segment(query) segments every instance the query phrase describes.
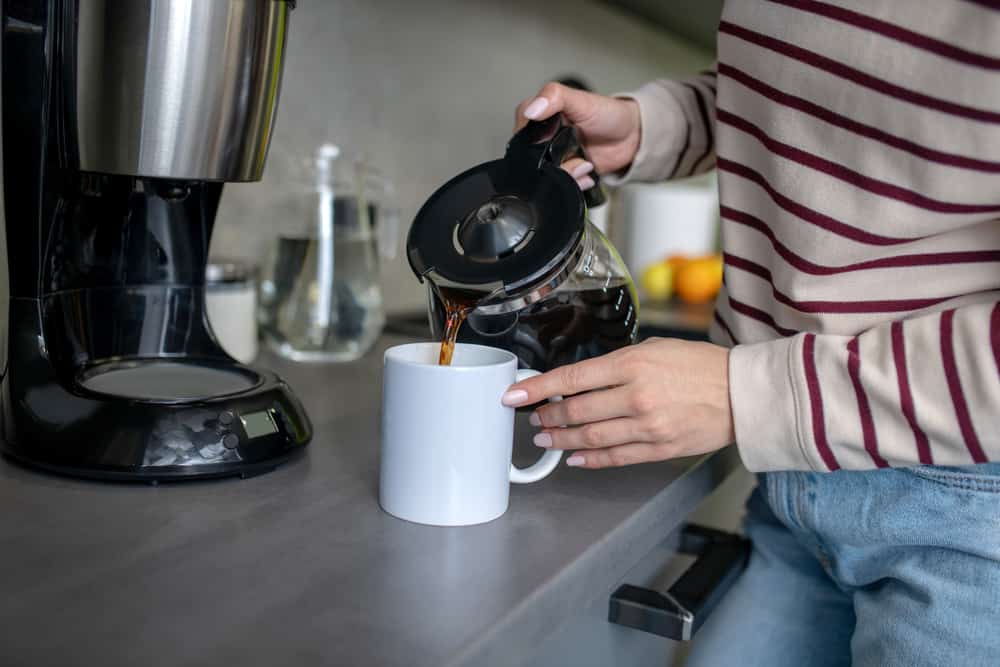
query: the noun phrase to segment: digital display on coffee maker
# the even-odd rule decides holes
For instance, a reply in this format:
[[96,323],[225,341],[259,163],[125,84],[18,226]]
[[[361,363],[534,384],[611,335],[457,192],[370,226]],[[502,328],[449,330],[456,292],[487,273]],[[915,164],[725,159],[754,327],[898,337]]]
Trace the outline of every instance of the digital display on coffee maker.
[[270,411],[262,411],[258,412],[245,414],[240,416],[241,421],[248,438],[254,438],[277,433],[277,428]]

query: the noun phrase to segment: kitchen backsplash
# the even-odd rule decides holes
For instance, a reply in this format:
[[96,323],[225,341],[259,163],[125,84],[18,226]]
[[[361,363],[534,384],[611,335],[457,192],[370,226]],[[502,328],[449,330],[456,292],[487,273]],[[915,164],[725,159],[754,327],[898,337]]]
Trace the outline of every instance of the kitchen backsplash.
[[653,77],[689,73],[710,64],[711,55],[659,29],[640,22],[600,2],[585,0],[516,1],[398,0],[311,0],[299,3],[292,16],[278,118],[263,182],[226,186],[212,247],[212,256],[260,259],[279,230],[292,233],[304,224],[287,204],[294,160],[307,156],[320,141],[332,141],[352,154],[365,154],[395,183],[402,227],[397,258],[381,266],[386,308],[391,312],[421,306],[425,297],[401,253],[406,229],[417,209],[436,187],[466,168],[501,155],[513,124],[515,103],[536,91],[547,80],[570,74],[580,75],[599,91],[608,93],[632,89]]

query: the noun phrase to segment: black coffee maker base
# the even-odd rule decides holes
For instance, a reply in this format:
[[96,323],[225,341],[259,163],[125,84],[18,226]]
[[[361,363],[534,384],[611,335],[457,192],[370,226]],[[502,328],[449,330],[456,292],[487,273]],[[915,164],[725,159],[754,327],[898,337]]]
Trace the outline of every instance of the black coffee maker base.
[[[302,451],[312,437],[312,427],[301,405],[286,384],[274,373],[220,360],[186,359],[139,359],[101,363],[78,374],[70,392],[58,382],[43,382],[28,386],[12,386],[6,377],[3,385],[4,431],[0,451],[11,459],[29,466],[69,476],[107,480],[157,482],[234,476],[249,477],[268,472]],[[200,395],[190,380],[194,377],[202,387]]]
[[301,456],[305,449],[299,450],[262,463],[254,464],[245,464],[238,468],[223,464],[214,469],[210,466],[201,466],[195,471],[179,467],[151,472],[144,471],[130,472],[96,469],[90,470],[81,468],[63,467],[20,457],[8,452],[3,452],[3,457],[13,464],[29,469],[65,477],[98,481],[132,483],[156,485],[162,483],[229,478],[247,479],[272,472],[282,465]]

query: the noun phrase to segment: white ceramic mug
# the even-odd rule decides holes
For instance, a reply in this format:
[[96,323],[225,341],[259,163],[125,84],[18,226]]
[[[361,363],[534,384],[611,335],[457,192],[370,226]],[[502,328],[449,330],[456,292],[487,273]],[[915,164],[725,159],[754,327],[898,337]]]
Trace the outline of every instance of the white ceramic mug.
[[409,521],[432,525],[453,526],[483,523],[500,517],[508,508],[509,482],[526,483],[542,480],[558,466],[562,451],[547,450],[537,463],[521,470],[511,464],[514,428],[514,409],[501,404],[501,397],[511,384],[539,373],[533,370],[517,370],[517,357],[508,351],[477,345],[457,344],[451,366],[438,366],[439,343],[415,343],[393,347],[385,352],[381,431],[380,504],[387,513]]

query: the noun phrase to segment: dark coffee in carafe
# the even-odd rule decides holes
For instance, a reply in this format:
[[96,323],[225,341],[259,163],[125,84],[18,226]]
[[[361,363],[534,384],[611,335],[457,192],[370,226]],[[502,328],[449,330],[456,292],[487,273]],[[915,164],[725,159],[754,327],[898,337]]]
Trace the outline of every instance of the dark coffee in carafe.
[[[634,293],[627,281],[623,279],[608,284],[578,285],[576,289],[559,290],[518,311],[492,314],[482,309],[467,311],[453,331],[448,332],[449,310],[442,298],[432,298],[431,317],[433,332],[444,340],[450,335],[462,342],[485,345],[509,350],[518,357],[520,366],[544,372],[560,366],[607,353],[635,342],[637,334],[637,313]],[[459,332],[463,319],[465,324]]]

